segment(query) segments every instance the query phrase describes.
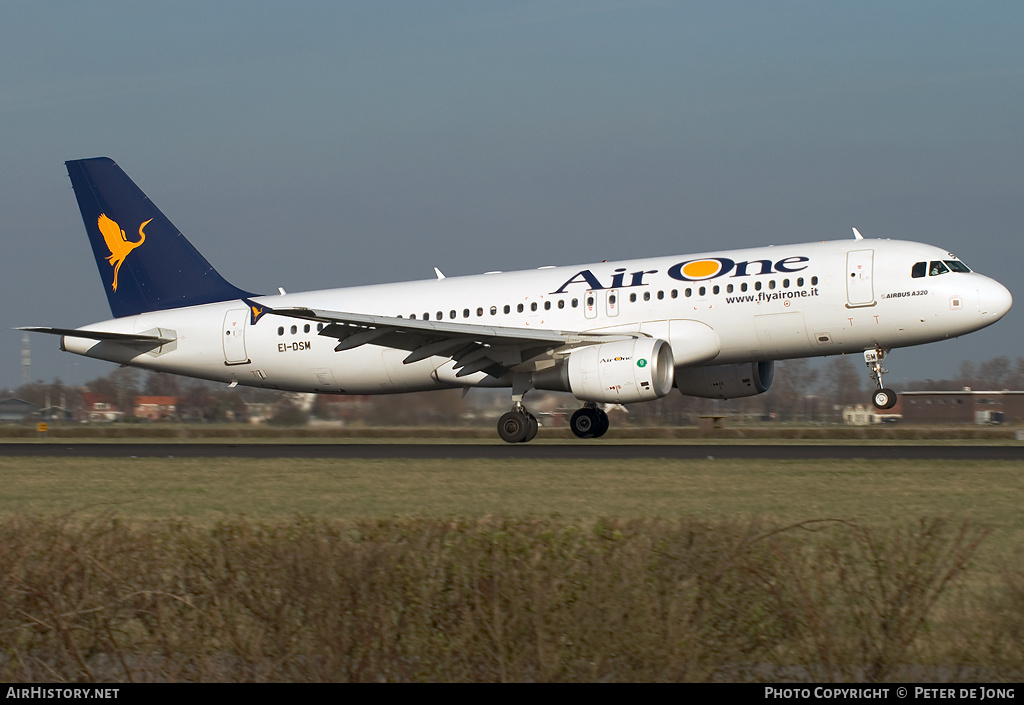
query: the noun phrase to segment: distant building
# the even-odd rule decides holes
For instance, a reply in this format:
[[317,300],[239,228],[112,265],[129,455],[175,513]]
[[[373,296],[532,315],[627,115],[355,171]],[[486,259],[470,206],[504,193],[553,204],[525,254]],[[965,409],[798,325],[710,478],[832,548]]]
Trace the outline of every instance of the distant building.
[[136,418],[152,421],[166,421],[177,417],[178,397],[170,396],[140,396],[135,398],[134,414]]
[[0,422],[9,423],[22,423],[28,420],[38,411],[39,407],[31,402],[15,398],[0,399]]
[[901,421],[902,417],[896,408],[883,410],[880,410],[869,404],[859,404],[851,406],[843,407],[842,414],[843,423],[849,425],[867,425],[885,423],[895,423]]
[[83,399],[82,420],[94,423],[113,422],[123,420],[124,413],[113,400],[101,394],[90,392],[83,392]]
[[958,391],[910,391],[900,393],[897,407],[892,410],[901,412],[905,423],[920,424],[976,424],[1019,423],[1024,422],[1024,391],[973,391],[969,387]]

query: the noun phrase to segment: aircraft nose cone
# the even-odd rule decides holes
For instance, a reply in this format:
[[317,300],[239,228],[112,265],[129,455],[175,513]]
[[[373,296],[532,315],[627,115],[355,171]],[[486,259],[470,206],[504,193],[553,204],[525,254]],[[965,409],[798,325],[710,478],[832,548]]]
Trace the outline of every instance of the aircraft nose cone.
[[1008,289],[998,282],[990,279],[979,289],[979,311],[986,318],[990,317],[993,321],[1001,318],[1012,308],[1012,296]]

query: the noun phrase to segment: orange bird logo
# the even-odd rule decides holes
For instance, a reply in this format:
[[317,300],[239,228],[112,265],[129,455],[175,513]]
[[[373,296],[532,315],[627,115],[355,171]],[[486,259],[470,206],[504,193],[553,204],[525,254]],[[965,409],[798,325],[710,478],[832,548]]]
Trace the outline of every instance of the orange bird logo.
[[98,227],[111,254],[106,260],[114,267],[112,290],[116,292],[118,285],[118,272],[123,262],[130,252],[144,243],[145,235],[143,229],[152,219],[143,222],[139,227],[139,240],[135,242],[128,241],[125,233],[115,221],[109,218],[105,214],[101,214],[98,219]]

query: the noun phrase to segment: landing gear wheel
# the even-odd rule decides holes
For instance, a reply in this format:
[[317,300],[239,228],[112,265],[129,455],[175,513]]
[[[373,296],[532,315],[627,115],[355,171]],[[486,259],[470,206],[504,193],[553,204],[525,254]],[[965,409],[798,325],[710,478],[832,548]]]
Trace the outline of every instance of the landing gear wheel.
[[527,420],[527,431],[526,435],[521,442],[525,443],[529,442],[535,438],[538,432],[539,424],[536,418],[531,414],[527,412],[526,414]]
[[592,409],[588,408],[581,408],[572,414],[570,421],[570,428],[575,435],[580,438],[590,438],[595,437],[595,431],[596,419]]
[[595,438],[603,436],[610,426],[607,414],[602,410],[590,407],[584,407],[574,412],[570,419],[570,428],[578,438]]
[[500,418],[497,427],[499,435],[503,440],[509,443],[517,443],[526,441],[531,427],[528,415],[515,411],[504,413]]
[[894,407],[897,400],[897,393],[891,389],[885,388],[881,388],[876,390],[873,397],[873,403],[876,408],[881,409],[890,409]]

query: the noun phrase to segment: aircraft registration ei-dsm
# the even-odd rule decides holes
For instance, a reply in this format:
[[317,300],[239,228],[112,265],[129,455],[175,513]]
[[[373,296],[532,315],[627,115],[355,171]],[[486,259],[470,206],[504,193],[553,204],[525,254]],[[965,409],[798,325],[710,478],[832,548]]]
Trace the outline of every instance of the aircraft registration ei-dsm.
[[598,405],[658,400],[677,388],[682,394],[708,398],[738,398],[766,392],[772,381],[775,360],[862,352],[875,386],[874,406],[891,409],[897,395],[883,384],[882,362],[889,350],[956,337],[989,326],[1008,313],[1013,298],[1003,285],[974,271],[945,249],[913,242],[865,239],[854,229],[854,239],[483,274],[418,281],[259,296],[229,284],[110,158],[91,158],[66,163],[114,319],[73,329],[28,327],[20,329],[60,335],[62,350],[126,365],[238,385],[333,394],[374,394],[475,387],[511,387],[512,409],[498,421],[498,434],[509,443],[530,441],[537,433],[538,423],[522,403],[530,389],[570,392],[584,404],[571,417],[571,429],[580,438],[600,437],[608,430],[608,416]]

